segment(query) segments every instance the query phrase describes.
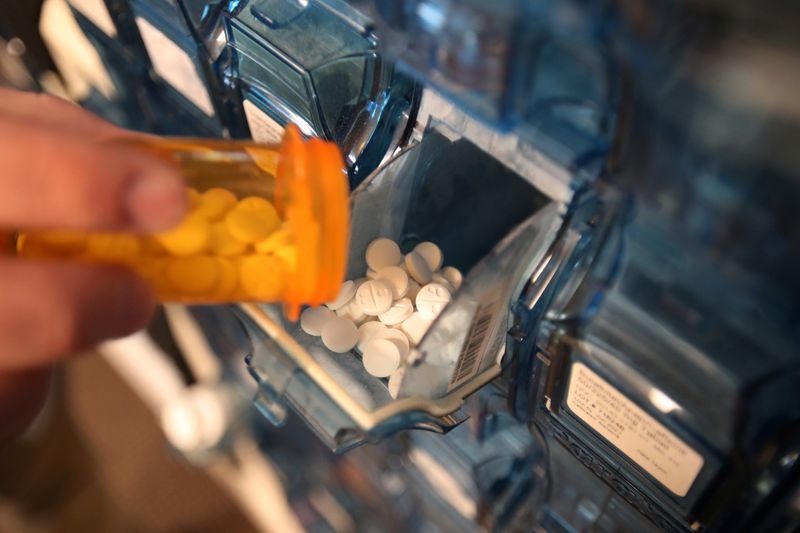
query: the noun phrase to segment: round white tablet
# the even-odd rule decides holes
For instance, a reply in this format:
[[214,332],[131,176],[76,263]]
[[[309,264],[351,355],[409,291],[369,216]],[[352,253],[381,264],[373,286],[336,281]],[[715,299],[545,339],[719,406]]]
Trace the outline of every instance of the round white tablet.
[[455,292],[455,288],[451,284],[441,273],[433,273],[431,283],[436,283],[442,285],[448,289],[451,294]]
[[408,285],[407,292],[405,296],[410,299],[413,304],[416,300],[416,297],[421,287],[419,283],[412,279],[410,279]]
[[361,285],[356,294],[356,301],[367,315],[376,316],[386,311],[391,307],[393,300],[392,288],[389,283],[383,280],[370,280]]
[[405,255],[405,268],[414,280],[423,285],[431,282],[432,272],[427,262],[422,255],[414,251],[413,251]]
[[367,372],[376,377],[382,378],[390,376],[399,366],[401,358],[400,353],[396,345],[390,341],[385,339],[374,339],[366,345],[362,358],[363,365]]
[[460,288],[463,281],[463,275],[457,268],[450,266],[442,268],[441,273],[449,282],[454,289],[457,290]]
[[300,318],[300,324],[303,331],[310,335],[319,336],[325,323],[336,316],[335,313],[326,307],[314,307],[305,309]]
[[408,354],[410,349],[409,339],[403,332],[398,329],[390,328],[386,328],[383,330],[379,330],[375,337],[378,338],[389,340],[393,342],[398,348],[400,352],[401,358],[405,358]]
[[405,373],[403,369],[400,367],[397,371],[393,372],[388,381],[387,387],[389,393],[394,400],[398,397],[403,378]]
[[387,328],[381,322],[375,321],[370,321],[362,324],[358,329],[359,339],[358,337],[357,347],[359,351],[363,352],[367,343],[378,336],[379,332]]
[[422,287],[416,298],[417,310],[423,318],[430,320],[434,320],[450,301],[451,295],[447,288],[439,284],[432,283]]
[[336,317],[326,322],[321,333],[323,344],[330,350],[336,353],[344,353],[349,351],[357,344],[358,336],[358,332],[354,323],[347,319]]
[[367,316],[364,311],[355,299],[351,299],[348,303],[336,310],[335,314],[339,317],[348,319],[359,325],[363,321],[367,318]]
[[401,253],[398,245],[390,239],[385,238],[381,238],[373,241],[369,244],[366,250],[366,262],[370,268],[377,271],[381,268],[388,266],[394,266],[398,265],[401,259]]
[[377,279],[385,280],[391,285],[394,300],[404,297],[406,295],[408,288],[409,280],[407,272],[403,268],[396,266],[391,266],[389,267],[385,267],[377,271]]
[[338,295],[333,301],[326,303],[326,306],[331,310],[335,311],[350,301],[354,296],[356,292],[355,282],[347,279],[342,285]]
[[402,299],[395,301],[390,308],[390,309],[385,312],[380,314],[378,317],[381,322],[389,326],[397,325],[401,323],[411,316],[414,311],[414,306],[410,299],[406,298],[402,298]]
[[406,334],[413,345],[416,346],[422,339],[425,334],[432,324],[433,321],[423,318],[419,312],[415,312],[400,325],[400,329]]
[[426,241],[419,244],[415,247],[414,251],[420,254],[427,262],[432,272],[438,271],[442,265],[443,257],[441,249],[434,243]]

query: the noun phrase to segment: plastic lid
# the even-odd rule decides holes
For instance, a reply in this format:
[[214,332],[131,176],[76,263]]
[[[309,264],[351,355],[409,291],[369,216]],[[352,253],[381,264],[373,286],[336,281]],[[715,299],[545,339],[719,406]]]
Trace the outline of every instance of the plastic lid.
[[302,305],[320,305],[335,298],[345,276],[349,234],[349,187],[344,162],[337,145],[314,138],[304,141],[297,126],[289,125],[285,130],[281,147],[276,179],[275,204],[284,219],[294,231],[297,253],[294,271],[290,272],[284,296],[284,312],[289,320],[297,320]]

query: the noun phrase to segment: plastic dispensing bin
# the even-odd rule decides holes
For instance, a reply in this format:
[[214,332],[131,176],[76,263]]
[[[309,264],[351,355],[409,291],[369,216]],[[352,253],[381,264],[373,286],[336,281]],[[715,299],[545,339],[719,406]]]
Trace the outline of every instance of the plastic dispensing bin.
[[271,141],[278,137],[286,123],[296,123],[305,135],[315,135],[335,141],[343,151],[353,186],[362,180],[399,146],[403,145],[409,133],[408,126],[414,124],[413,115],[417,104],[418,88],[410,78],[396,72],[392,66],[377,55],[374,38],[366,27],[368,21],[342,3],[337,11],[316,0],[302,3],[291,0],[253,0],[233,3],[224,18],[229,49],[219,57],[230,63],[217,66],[228,90],[242,101],[251,134],[256,140]]
[[504,364],[515,355],[506,351],[507,334],[512,322],[511,307],[561,225],[560,209],[525,181],[465,140],[453,142],[432,131],[421,143],[401,153],[367,179],[352,195],[352,231],[347,278],[357,277],[365,271],[364,249],[376,237],[392,237],[405,252],[421,241],[429,240],[440,244],[447,262],[467,273],[463,286],[404,363],[405,375],[394,400],[385,381],[367,374],[356,354],[336,354],[327,350],[319,339],[303,333],[298,327],[283,320],[276,308],[243,305],[242,317],[253,338],[254,351],[248,359],[249,369],[260,385],[257,406],[273,423],[282,423],[290,405],[331,448],[338,451],[412,427],[446,431],[465,419],[459,409],[465,397],[498,376]]
[[281,145],[258,145],[253,143],[196,139],[132,138],[113,142],[131,144],[178,163],[189,186],[190,212],[180,224],[171,230],[154,235],[141,235],[53,230],[22,231],[16,234],[14,245],[19,256],[120,264],[132,268],[149,281],[163,301],[202,303],[242,301],[283,302],[289,319],[296,319],[302,304],[317,305],[335,298],[343,281],[348,237],[348,193],[346,176],[340,154],[335,144],[314,139],[303,141],[295,127],[289,127]]
[[165,113],[160,129],[183,135],[219,136],[237,129],[235,122],[231,124],[219,97],[221,93],[217,81],[212,72],[206,52],[195,40],[177,1],[153,0],[128,0],[127,8],[131,13],[156,81],[157,91],[156,98],[158,109]]

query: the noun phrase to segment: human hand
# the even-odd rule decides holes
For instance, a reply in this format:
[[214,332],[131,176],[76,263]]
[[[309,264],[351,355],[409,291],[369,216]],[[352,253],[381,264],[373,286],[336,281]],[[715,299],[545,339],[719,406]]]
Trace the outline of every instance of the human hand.
[[[186,209],[186,196],[177,168],[129,147],[101,145],[102,141],[127,133],[62,99],[0,88],[0,229],[50,228],[144,232],[165,229],[177,223]],[[48,262],[0,255],[0,444],[20,433],[38,412],[47,389],[51,365],[66,356],[108,338],[126,335],[146,325],[156,303],[149,287],[133,273],[117,267]]]

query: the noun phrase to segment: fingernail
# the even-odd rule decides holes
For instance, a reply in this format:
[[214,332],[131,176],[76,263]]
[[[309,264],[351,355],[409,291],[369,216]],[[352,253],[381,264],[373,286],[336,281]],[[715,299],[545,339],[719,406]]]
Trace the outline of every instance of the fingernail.
[[183,183],[172,175],[161,172],[150,172],[134,179],[127,192],[126,203],[127,210],[132,222],[141,229],[145,231],[155,231],[167,229],[175,225],[180,221],[188,207],[187,197]]

